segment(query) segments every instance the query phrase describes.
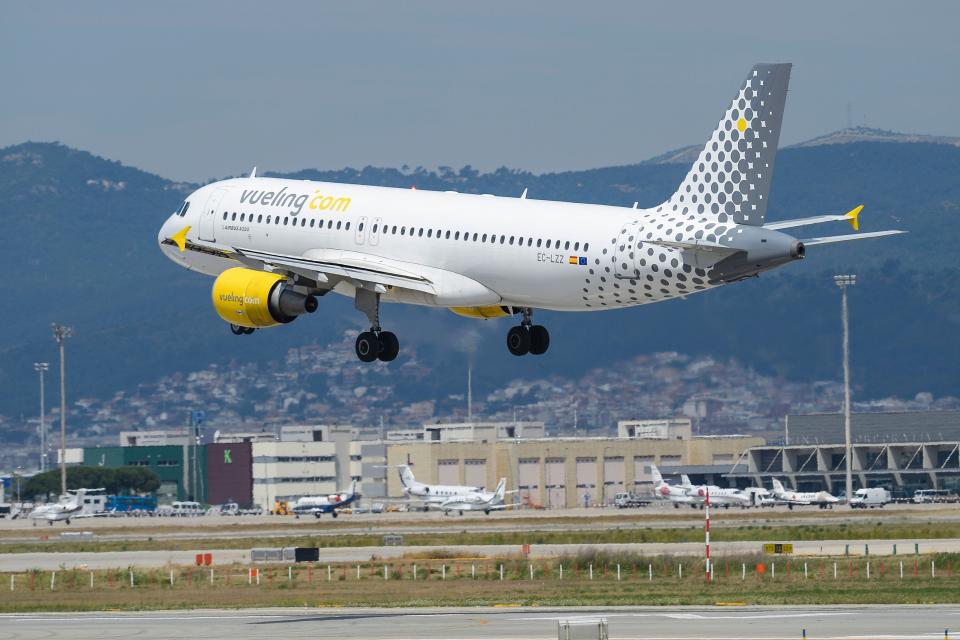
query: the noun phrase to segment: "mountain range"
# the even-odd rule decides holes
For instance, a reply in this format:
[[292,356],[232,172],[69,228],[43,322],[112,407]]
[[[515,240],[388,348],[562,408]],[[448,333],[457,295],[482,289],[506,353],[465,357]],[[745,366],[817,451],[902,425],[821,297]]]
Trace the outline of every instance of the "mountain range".
[[[862,230],[905,229],[909,235],[808,250],[806,260],[761,277],[679,301],[595,314],[538,313],[553,335],[550,352],[540,359],[510,357],[503,343],[510,321],[471,321],[439,310],[389,305],[383,310],[384,324],[433,364],[432,379],[404,388],[409,395],[436,393],[462,382],[460,372],[472,363],[481,394],[483,382],[550,372],[573,377],[595,367],[612,366],[638,354],[667,351],[737,358],[760,370],[797,380],[837,379],[840,364],[839,297],[831,275],[852,272],[860,279],[850,293],[853,375],[859,398],[956,393],[960,372],[960,309],[956,252],[960,211],[960,150],[955,139],[849,129],[781,150],[778,156],[768,220],[844,212],[863,203]],[[0,340],[0,416],[34,415],[37,400],[33,361],[50,360],[56,373],[56,352],[49,325],[59,321],[75,329],[67,347],[70,397],[106,396],[175,372],[201,369],[209,363],[254,363],[282,356],[291,345],[340,342],[343,330],[363,327],[363,317],[341,296],[326,296],[315,316],[241,340],[232,336],[210,307],[209,279],[176,267],[159,254],[156,235],[161,223],[197,185],[175,182],[61,144],[29,142],[0,149],[0,217],[4,224],[4,331]],[[517,196],[526,188],[530,198],[648,207],[666,199],[686,173],[686,148],[632,165],[543,174],[505,168],[483,173],[472,168],[366,168],[329,171],[310,169],[280,175],[284,177]],[[792,230],[800,237],[850,231],[839,226]]]

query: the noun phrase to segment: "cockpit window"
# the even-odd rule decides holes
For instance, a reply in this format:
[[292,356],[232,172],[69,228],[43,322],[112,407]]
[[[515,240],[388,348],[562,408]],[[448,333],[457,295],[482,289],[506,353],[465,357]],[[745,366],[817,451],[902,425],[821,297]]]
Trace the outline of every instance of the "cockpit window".
[[180,210],[176,214],[181,217],[185,216],[190,204],[187,200],[182,205]]

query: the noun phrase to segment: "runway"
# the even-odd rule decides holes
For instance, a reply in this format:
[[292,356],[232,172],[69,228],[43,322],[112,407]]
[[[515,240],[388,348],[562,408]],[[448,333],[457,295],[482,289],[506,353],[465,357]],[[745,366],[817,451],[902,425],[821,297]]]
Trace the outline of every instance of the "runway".
[[[197,550],[179,551],[155,550],[91,552],[39,552],[0,554],[0,573],[67,568],[79,568],[95,570],[131,567],[156,568],[171,565],[193,565],[197,552],[211,552],[216,566],[250,562],[250,551],[233,549],[212,550],[197,546]],[[421,559],[434,552],[439,557],[480,557],[501,558],[519,554],[519,545],[441,545],[443,546],[333,547],[320,549],[320,563],[369,562],[373,558],[384,559],[399,558],[412,553]],[[849,548],[851,556],[864,556],[868,548],[871,556],[893,555],[895,544],[899,555],[914,554],[916,542],[920,553],[960,553],[960,538],[918,540],[847,540],[794,542],[794,557],[843,556]],[[529,557],[536,560],[547,560],[561,556],[574,555],[587,549],[610,553],[631,553],[641,555],[701,556],[703,552],[703,542],[685,543],[639,543],[555,544],[531,545]],[[714,556],[759,553],[763,541],[737,541],[733,542],[714,542]]]
[[582,621],[601,618],[607,619],[610,640],[796,640],[805,632],[810,640],[906,640],[944,638],[944,631],[956,626],[960,632],[960,606],[884,606],[764,607],[737,608],[717,607],[608,608],[426,609],[277,609],[232,611],[6,615],[0,616],[0,640],[13,639],[68,638],[75,640],[136,637],[145,640],[186,636],[196,640],[219,638],[238,640],[270,638],[348,638],[355,640],[516,640],[556,638],[558,620]]

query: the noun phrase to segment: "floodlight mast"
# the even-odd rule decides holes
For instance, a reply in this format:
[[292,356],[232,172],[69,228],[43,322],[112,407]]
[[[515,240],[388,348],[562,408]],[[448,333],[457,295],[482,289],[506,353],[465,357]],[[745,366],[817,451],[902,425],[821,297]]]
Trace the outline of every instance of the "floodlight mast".
[[49,368],[49,363],[45,362],[36,362],[32,365],[39,375],[40,395],[40,420],[39,424],[41,452],[40,453],[40,471],[43,472],[47,470],[47,458],[48,454],[47,433],[45,419],[45,393],[44,374]]
[[851,506],[852,490],[852,455],[851,432],[851,403],[849,357],[849,333],[847,287],[856,285],[856,275],[852,274],[834,275],[834,282],[841,289],[842,309],[843,359],[844,389],[844,422],[845,444],[846,497],[847,505]]
[[66,468],[66,405],[65,382],[65,340],[72,336],[72,328],[54,323],[53,322],[52,327],[54,338],[58,344],[60,361],[60,419],[61,435],[60,454],[61,488],[61,495],[67,495]]

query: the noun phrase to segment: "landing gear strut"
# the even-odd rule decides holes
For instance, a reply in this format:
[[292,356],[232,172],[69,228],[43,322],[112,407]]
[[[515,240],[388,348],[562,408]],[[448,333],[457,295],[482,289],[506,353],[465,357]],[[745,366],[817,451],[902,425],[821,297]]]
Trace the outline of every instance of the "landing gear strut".
[[550,340],[548,331],[543,325],[532,325],[532,309],[525,307],[522,311],[522,320],[520,325],[511,328],[507,335],[507,348],[513,355],[520,356],[528,354],[540,355],[546,352],[549,347]]
[[370,330],[361,332],[356,339],[355,348],[357,356],[362,362],[372,362],[378,359],[385,362],[393,361],[399,353],[399,341],[395,334],[381,329],[379,319],[379,313],[380,293],[366,289],[357,288],[355,299],[355,307],[366,315],[371,324]]

